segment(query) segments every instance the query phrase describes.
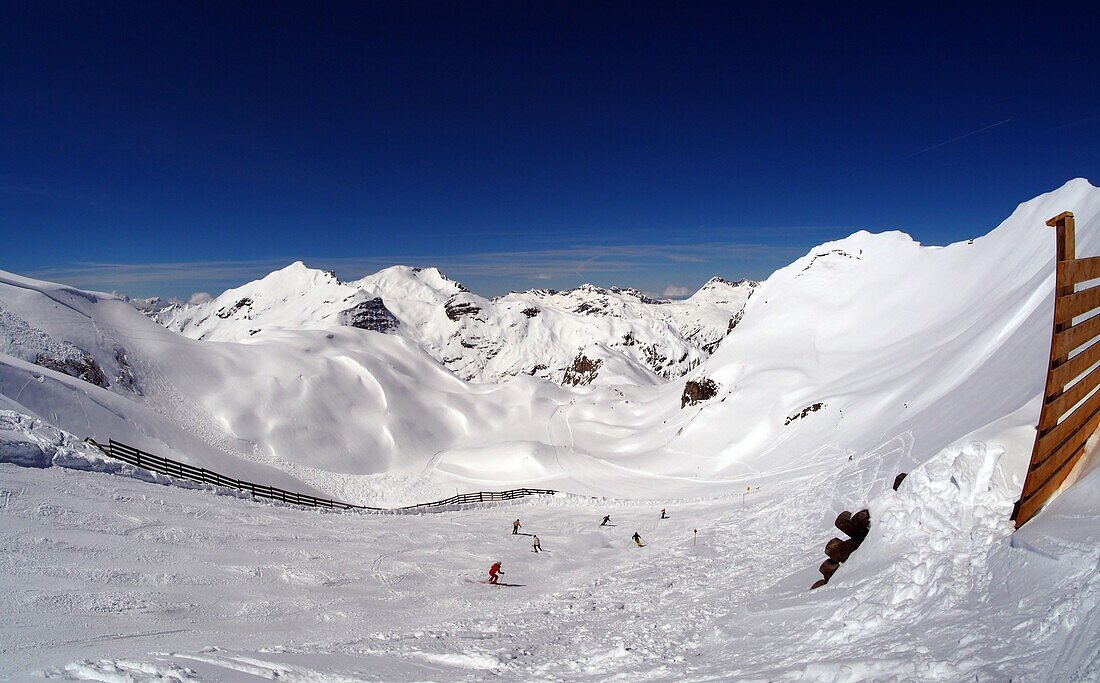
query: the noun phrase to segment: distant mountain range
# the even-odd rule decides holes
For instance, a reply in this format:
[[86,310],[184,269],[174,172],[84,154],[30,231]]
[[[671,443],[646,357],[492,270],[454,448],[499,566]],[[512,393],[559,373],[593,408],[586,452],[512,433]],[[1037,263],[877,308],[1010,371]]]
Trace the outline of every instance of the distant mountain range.
[[757,282],[714,278],[685,300],[657,300],[631,288],[601,288],[587,284],[568,291],[531,290],[489,299],[473,293],[433,268],[390,267],[356,281],[342,282],[333,273],[309,268],[298,261],[263,278],[225,292],[213,300],[197,304],[168,303],[157,300],[134,300],[136,306],[159,323],[191,338],[214,341],[260,342],[281,331],[351,327],[408,338],[465,381],[499,382],[524,373],[567,385],[610,384],[654,384],[678,377],[700,364],[735,326]]

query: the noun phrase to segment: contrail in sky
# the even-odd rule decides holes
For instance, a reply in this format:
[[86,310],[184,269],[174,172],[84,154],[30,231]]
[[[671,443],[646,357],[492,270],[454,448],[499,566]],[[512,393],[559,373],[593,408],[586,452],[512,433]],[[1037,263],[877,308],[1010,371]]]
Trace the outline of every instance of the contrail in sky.
[[927,152],[963,139],[1012,121],[1013,119],[1009,118],[997,123],[992,124],[967,133],[952,139],[942,142],[921,150],[906,157],[911,158],[923,153]]

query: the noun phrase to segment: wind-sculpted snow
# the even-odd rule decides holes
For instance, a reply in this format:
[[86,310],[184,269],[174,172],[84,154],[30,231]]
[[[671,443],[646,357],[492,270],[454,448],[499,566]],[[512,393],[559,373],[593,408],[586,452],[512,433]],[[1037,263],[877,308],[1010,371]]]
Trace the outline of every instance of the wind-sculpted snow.
[[421,345],[428,353],[465,380],[497,382],[525,373],[563,383],[578,352],[608,356],[608,366],[593,379],[601,384],[630,383],[651,384],[682,375],[701,362],[730,329],[756,283],[713,278],[693,296],[683,301],[656,301],[633,289],[606,289],[587,285],[565,292],[538,290],[510,294],[491,300],[469,292],[435,270],[396,266],[354,282],[340,282],[333,274],[308,268],[299,261],[262,279],[228,291],[210,302],[191,306],[181,305],[155,310],[153,317],[169,327],[195,339],[229,341],[260,340],[267,334],[286,330],[327,329],[346,324],[365,306],[383,307],[385,324],[366,328],[402,335]]
[[[500,384],[466,382],[435,359],[445,349],[406,334],[422,319],[449,325],[488,325],[502,303],[480,299],[432,272],[383,271],[378,278],[418,293],[403,300],[370,290],[330,304],[333,316],[379,295],[400,324],[397,334],[378,334],[338,324],[306,329],[281,324],[248,334],[264,311],[296,309],[300,320],[320,320],[311,297],[267,300],[254,291],[234,292],[209,310],[220,330],[238,330],[243,341],[195,340],[160,326],[120,299],[0,273],[0,307],[49,338],[79,348],[113,378],[121,373],[120,347],[138,393],[114,381],[108,389],[0,352],[0,496],[0,611],[0,676],[98,677],[108,680],[237,680],[246,676],[300,680],[456,680],[497,675],[509,680],[1094,680],[1100,675],[1100,476],[1093,462],[1040,514],[1014,535],[1007,517],[1024,479],[1049,353],[1055,245],[1045,219],[1069,209],[1077,215],[1079,255],[1100,254],[1100,190],[1078,180],[1023,204],[992,233],[945,247],[923,247],[902,233],[859,234],[816,248],[757,287],[717,351],[681,379],[646,384],[620,347],[640,344],[608,314],[573,310],[605,335],[578,352],[604,379],[576,389],[522,374]],[[83,437],[109,438],[249,480],[365,504],[391,505],[445,497],[459,491],[536,485],[582,495],[423,516],[336,515],[273,506],[96,472],[72,471],[57,455]],[[870,509],[871,533],[824,587],[809,592],[838,512]],[[514,299],[515,321],[542,321],[571,294],[529,292]],[[302,277],[323,302],[347,289],[332,276],[297,267],[268,277]],[[493,560],[503,560],[510,587],[488,587],[478,581]],[[517,515],[548,552],[533,554],[529,538],[507,533]],[[682,401],[689,380],[715,391],[695,405]],[[611,292],[605,306],[615,307],[638,295]],[[606,513],[617,527],[598,527]],[[648,545],[631,545],[636,530]]]
[[[580,386],[572,390],[523,374],[501,384],[466,383],[428,355],[429,342],[404,335],[419,328],[403,321],[434,319],[446,325],[490,325],[489,311],[514,310],[518,321],[544,321],[576,295],[541,291],[484,301],[433,270],[388,269],[351,287],[328,274],[296,265],[210,302],[211,336],[238,330],[246,342],[196,341],[157,325],[119,298],[8,276],[0,277],[0,306],[49,337],[84,349],[110,377],[128,370],[139,393],[112,383],[110,391],[1,355],[2,391],[60,428],[81,436],[111,437],[202,466],[222,460],[227,474],[258,466],[282,470],[281,487],[290,481],[350,502],[388,506],[438,498],[488,482],[505,487],[536,485],[586,494],[640,496],[698,495],[787,476],[903,442],[884,464],[884,482],[955,442],[975,435],[1002,444],[1011,463],[1026,457],[1045,370],[1053,279],[1053,239],[1044,219],[1067,209],[1077,213],[1080,254],[1100,253],[1096,222],[1100,191],[1080,179],[1020,206],[1002,225],[984,237],[944,247],[922,247],[902,233],[858,234],[813,250],[754,289],[739,322],[709,359],[683,379],[652,385],[615,343],[636,349],[640,339],[614,327],[637,305],[675,311],[678,304],[649,304],[639,293],[591,289],[587,304],[603,306],[615,315],[573,313],[615,331],[568,359]],[[378,334],[340,325],[315,330],[277,326],[249,335],[264,314],[290,315],[291,321],[319,320],[373,300],[375,290],[401,324],[397,334]],[[713,381],[718,392],[697,405],[681,405],[687,381]],[[712,283],[695,296],[737,298],[727,283]],[[450,320],[444,304],[452,298],[480,309]],[[500,467],[522,452],[530,465]],[[608,386],[599,378],[620,377],[624,383]],[[127,349],[124,369],[117,349]]]

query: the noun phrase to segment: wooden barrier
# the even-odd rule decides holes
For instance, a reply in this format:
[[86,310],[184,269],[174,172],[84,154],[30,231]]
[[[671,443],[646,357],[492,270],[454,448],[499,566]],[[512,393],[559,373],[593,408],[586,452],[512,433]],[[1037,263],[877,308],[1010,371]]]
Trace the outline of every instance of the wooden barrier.
[[[347,510],[356,509],[361,510],[384,511],[384,508],[357,505],[295,492],[279,488],[227,477],[216,472],[152,454],[112,440],[105,446],[88,437],[85,441],[97,447],[106,455],[143,469],[191,481],[245,491],[256,497],[297,505]],[[500,502],[532,495],[555,495],[556,490],[523,488],[496,492],[477,492],[457,495],[443,500],[406,506],[396,510],[408,510],[486,502]]]
[[1074,214],[1065,212],[1047,221],[1047,225],[1055,228],[1057,261],[1052,340],[1044,397],[1031,459],[1021,496],[1013,513],[1017,529],[1033,517],[1059,488],[1084,453],[1087,442],[1100,424],[1100,343],[1096,342],[1100,332],[1100,316],[1094,313],[1100,306],[1100,284],[1078,291],[1076,286],[1100,278],[1100,257],[1076,258]]

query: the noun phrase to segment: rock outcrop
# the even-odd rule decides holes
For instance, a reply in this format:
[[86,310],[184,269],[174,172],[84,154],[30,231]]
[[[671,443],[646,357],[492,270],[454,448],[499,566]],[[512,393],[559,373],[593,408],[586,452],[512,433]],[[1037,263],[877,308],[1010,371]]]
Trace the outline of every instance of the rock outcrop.
[[691,405],[695,405],[711,398],[717,395],[718,385],[715,381],[707,378],[702,378],[698,380],[690,380],[686,383],[681,398],[681,408]]
[[0,307],[0,347],[6,354],[17,357],[45,368],[71,376],[107,389],[111,385],[104,371],[90,354],[69,341],[56,339],[11,313]]
[[398,329],[400,322],[396,316],[386,307],[381,297],[376,297],[363,301],[342,313],[344,324],[350,327],[384,333],[389,333]]
[[603,362],[601,359],[590,359],[582,353],[578,353],[573,362],[566,370],[562,382],[563,385],[572,386],[586,386],[590,384],[594,381]]

